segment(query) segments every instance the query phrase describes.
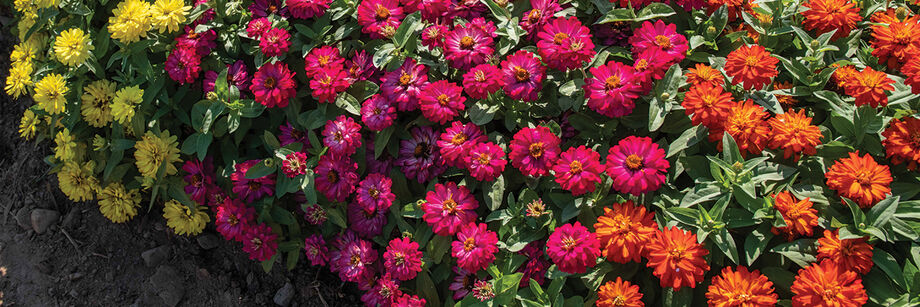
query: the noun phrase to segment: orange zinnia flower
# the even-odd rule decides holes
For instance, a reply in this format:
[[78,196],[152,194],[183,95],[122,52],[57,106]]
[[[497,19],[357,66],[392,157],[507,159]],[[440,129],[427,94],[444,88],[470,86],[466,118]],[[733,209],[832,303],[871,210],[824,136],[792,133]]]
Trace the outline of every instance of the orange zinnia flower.
[[[799,101],[791,95],[786,95],[774,94],[780,104],[787,106],[795,105]],[[773,89],[776,90],[790,89],[793,88],[793,84],[787,81],[782,82],[773,83]]]
[[646,211],[645,207],[635,205],[630,199],[623,203],[613,204],[612,208],[604,207],[605,214],[597,218],[597,222],[594,226],[598,240],[600,241],[602,254],[608,260],[620,263],[626,263],[630,261],[640,262],[646,244],[659,227],[653,220],[654,213]]
[[873,31],[873,38],[871,41],[871,45],[874,49],[871,54],[879,58],[879,63],[895,69],[899,68],[911,55],[916,54],[920,45],[920,36],[916,35],[920,29],[918,22],[919,16],[913,16],[901,22],[892,22],[888,26],[880,25],[875,25],[871,27]]
[[812,203],[809,197],[799,201],[789,191],[785,191],[778,194],[772,195],[775,201],[774,206],[781,214],[787,227],[773,227],[771,231],[775,234],[783,234],[789,242],[799,236],[811,236],[813,233],[813,227],[818,225],[817,210],[812,207]]
[[660,287],[671,287],[677,290],[685,286],[695,288],[696,284],[704,279],[704,274],[709,270],[709,266],[703,257],[710,252],[697,242],[697,237],[694,233],[672,226],[656,233],[647,246],[648,252],[647,256],[648,260],[647,267],[653,267],[653,274],[660,278]]
[[840,269],[834,261],[823,261],[819,264],[814,263],[810,266],[799,270],[794,282],[790,289],[793,294],[792,301],[792,307],[821,306],[854,307],[861,306],[867,302],[868,298],[862,284],[862,281],[855,272]]
[[731,267],[724,267],[720,276],[714,277],[706,295],[708,301],[708,305],[712,307],[730,307],[734,306],[745,307],[758,307],[773,306],[776,304],[778,296],[774,292],[773,283],[769,280],[757,270],[750,272],[745,266],[738,266],[737,271],[733,271]]
[[837,29],[832,39],[848,36],[852,30],[856,27],[857,22],[863,20],[859,14],[860,9],[853,2],[846,0],[812,0],[802,5],[811,9],[801,12],[805,19],[802,24],[806,30],[814,30],[821,34]]
[[915,55],[915,56],[910,57],[906,64],[901,67],[900,71],[906,78],[904,81],[905,84],[910,86],[913,94],[920,94],[920,56]]
[[709,84],[714,87],[722,87],[724,84],[724,78],[720,71],[717,70],[708,65],[701,63],[697,63],[694,68],[689,68],[686,74],[687,80],[688,83],[694,86],[702,84]]
[[827,179],[827,186],[837,191],[839,196],[850,198],[858,204],[862,208],[867,208],[872,206],[884,198],[891,192],[890,185],[893,180],[888,166],[880,165],[868,154],[861,157],[856,153],[850,152],[848,158],[843,158],[835,162],[825,175]]
[[855,106],[869,105],[874,108],[887,106],[888,98],[885,92],[894,90],[893,84],[894,80],[890,79],[886,73],[877,71],[867,66],[863,71],[856,74],[849,81],[844,84],[846,94],[855,97]]
[[728,113],[734,105],[731,94],[724,92],[721,86],[713,86],[707,83],[704,83],[699,85],[693,86],[687,91],[682,105],[685,109],[685,113],[692,116],[692,121],[693,125],[697,125],[702,124],[711,130],[718,130],[721,137],[721,128],[724,124],[724,120],[728,117]]
[[722,6],[727,5],[728,19],[730,22],[742,16],[742,12],[754,13],[751,9],[751,3],[754,1],[740,0],[707,0],[706,3],[708,7],[708,13],[710,15]]
[[882,143],[886,150],[886,156],[890,158],[892,163],[897,166],[907,161],[907,168],[911,170],[916,170],[920,160],[920,119],[913,117],[905,117],[899,120],[895,119],[891,120],[889,127],[881,134],[886,138]]
[[837,86],[839,88],[845,88],[848,83],[855,79],[855,76],[860,73],[851,65],[843,66],[841,67],[840,65],[835,63],[830,66],[837,69],[832,73],[831,78],[832,84]]
[[596,306],[601,307],[641,307],[645,304],[640,300],[643,296],[643,294],[639,292],[639,287],[627,281],[624,281],[618,276],[615,281],[609,281],[603,285],[598,290],[598,294],[599,298],[596,302]]
[[841,240],[839,236],[839,230],[830,231],[825,229],[823,237],[818,239],[819,246],[818,251],[818,260],[827,259],[836,263],[841,269],[855,272],[861,274],[869,273],[873,265],[872,257],[873,255],[873,246],[867,243],[867,237],[856,239],[847,239]]
[[[769,115],[761,106],[755,104],[750,100],[746,101],[737,103],[730,111],[725,123],[725,132],[728,132],[735,140],[742,155],[749,153],[759,155],[766,146],[770,132],[770,128],[766,120]],[[721,151],[721,143],[719,147]]]
[[752,46],[742,46],[728,54],[724,68],[725,72],[732,77],[732,84],[738,84],[744,82],[744,90],[761,89],[774,77],[778,74],[776,67],[779,60],[766,51],[765,48],[759,45]]
[[815,155],[816,151],[815,147],[821,143],[822,134],[819,127],[811,125],[812,119],[804,114],[804,109],[801,109],[797,112],[787,112],[782,114],[778,114],[773,118],[768,121],[773,133],[770,142],[769,147],[775,149],[782,148],[784,152],[783,158],[787,159],[793,156],[796,163],[800,158],[802,153],[809,155]]

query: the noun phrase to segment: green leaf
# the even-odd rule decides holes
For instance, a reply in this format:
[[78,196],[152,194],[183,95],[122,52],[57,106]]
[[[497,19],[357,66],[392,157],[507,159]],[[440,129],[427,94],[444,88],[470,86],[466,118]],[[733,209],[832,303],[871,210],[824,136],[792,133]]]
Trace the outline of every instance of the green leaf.
[[475,124],[480,126],[489,123],[493,119],[496,112],[500,109],[500,105],[496,103],[491,104],[485,100],[480,100],[471,106],[469,110],[469,116],[471,121]]
[[670,287],[664,288],[663,299],[663,306],[675,307],[692,306],[692,301],[693,293],[692,289],[685,287],[681,288],[681,290],[675,290]]
[[276,172],[276,167],[274,163],[270,166],[266,164],[266,161],[270,161],[272,159],[266,159],[259,162],[255,164],[250,168],[246,171],[245,178],[248,179],[256,179],[261,178],[267,176]]
[[410,14],[404,18],[400,25],[396,30],[395,34],[393,37],[394,42],[399,48],[403,48],[409,40],[410,36],[414,36],[416,31],[423,25],[419,21],[421,12],[416,12],[411,14]]
[[712,237],[713,241],[720,249],[732,262],[736,264],[740,264],[738,250],[735,241],[725,228],[722,228],[721,230],[715,233]]
[[487,186],[484,189],[485,195],[484,199],[488,208],[493,211],[498,209],[501,205],[505,188],[505,181],[503,175],[499,175],[495,180],[490,183],[486,183]]
[[441,302],[434,282],[432,281],[428,271],[422,271],[417,275],[416,282],[416,289],[421,297],[425,298],[427,304],[434,307],[439,307]]
[[780,254],[803,268],[807,267],[811,263],[816,262],[817,246],[815,239],[800,239],[795,241],[778,245],[770,250],[770,252]]
[[190,155],[196,153],[199,160],[203,160],[206,156],[209,146],[213,139],[213,136],[210,134],[204,134],[197,132],[188,137],[183,143],[181,147],[181,152],[185,154]]
[[860,229],[864,229],[867,225],[866,217],[864,213],[857,203],[847,198],[843,197],[843,199],[848,206],[851,212],[853,219],[854,225]]
[[630,21],[635,20],[636,16],[635,12],[631,9],[625,8],[616,8],[618,9],[613,9],[607,12],[601,20],[596,23],[598,24],[602,24],[620,21]]
[[[897,285],[904,290],[908,289],[906,280],[902,270],[899,266],[898,261],[890,254],[881,248],[877,248],[873,250],[872,260],[876,267],[881,270]],[[919,284],[914,286],[920,286]]]
[[335,105],[349,113],[353,115],[360,116],[360,112],[361,106],[355,97],[350,94],[348,92],[339,94],[339,95],[335,101]]
[[737,144],[733,138],[728,132],[724,132],[722,140],[724,160],[730,163],[738,162],[742,162],[743,158],[737,145]]
[[701,140],[705,139],[707,134],[700,124],[689,129],[684,131],[679,137],[669,144],[666,157],[669,158],[680,152],[685,149],[696,144]]
[[272,206],[270,213],[273,220],[278,223],[285,225],[291,225],[296,223],[296,219],[291,212],[279,206]]
[[745,240],[744,247],[745,255],[745,259],[748,266],[752,266],[755,260],[761,255],[767,244],[774,235],[769,230],[763,231],[770,228],[767,226],[761,226],[750,233]]
[[900,198],[900,196],[889,196],[870,208],[866,217],[869,224],[873,226],[881,228],[886,226],[891,217],[893,217],[897,209]]
[[396,127],[395,125],[391,125],[391,126],[384,129],[377,134],[374,143],[374,155],[375,159],[379,158],[383,151],[386,147]]
[[636,14],[637,16],[634,21],[641,21],[659,18],[667,17],[675,14],[675,11],[668,5],[663,3],[659,3],[655,2],[657,3],[652,3],[643,8]]

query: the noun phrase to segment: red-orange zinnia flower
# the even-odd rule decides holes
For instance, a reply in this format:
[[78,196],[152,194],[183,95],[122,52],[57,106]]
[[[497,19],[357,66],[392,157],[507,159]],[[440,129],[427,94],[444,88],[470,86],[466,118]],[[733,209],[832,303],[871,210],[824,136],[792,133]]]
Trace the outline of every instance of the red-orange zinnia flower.
[[682,103],[687,115],[692,115],[691,119],[694,125],[702,124],[711,130],[718,130],[720,137],[725,118],[727,118],[729,112],[734,105],[731,94],[724,92],[721,86],[713,86],[707,83],[704,83],[699,85],[693,86],[688,90]]
[[850,152],[848,158],[843,158],[835,162],[825,175],[827,179],[827,186],[837,191],[839,196],[846,197],[856,202],[862,208],[867,208],[872,206],[884,198],[891,192],[890,185],[893,180],[888,166],[884,165],[880,165],[868,154],[861,157],[856,153]]
[[813,233],[813,227],[818,225],[817,210],[812,207],[812,203],[808,197],[800,201],[788,191],[773,195],[775,201],[774,206],[781,214],[787,227],[775,227],[771,229],[774,234],[783,234],[789,242],[799,236],[811,236]]
[[892,163],[897,166],[907,161],[907,168],[911,170],[916,170],[920,160],[920,119],[913,117],[906,117],[899,119],[893,119],[888,127],[881,134],[886,138],[882,143],[886,150],[886,156],[890,158]]
[[735,140],[742,155],[749,153],[759,155],[767,144],[768,138],[770,134],[770,125],[767,124],[767,117],[770,115],[761,107],[750,100],[738,103],[731,110],[725,122],[725,132],[728,132]]
[[609,281],[603,285],[598,290],[598,299],[596,302],[596,306],[601,307],[641,307],[645,304],[640,300],[643,296],[643,294],[639,292],[639,287],[627,281],[624,281],[618,276],[615,281]]
[[799,270],[798,274],[790,289],[793,294],[792,301],[792,307],[830,306],[841,307],[854,307],[861,306],[867,302],[868,298],[862,284],[862,281],[856,273],[851,271],[840,269],[834,261],[823,261],[819,264],[814,263],[810,266]]
[[877,11],[870,16],[870,22],[873,23],[889,24],[903,21],[904,18],[908,17],[906,9],[903,16],[899,18],[898,15],[898,9],[893,8],[889,8],[883,11]]
[[900,72],[906,77],[904,81],[905,85],[910,85],[912,94],[920,94],[920,56],[915,55],[910,57],[906,63],[900,68]]
[[819,127],[811,125],[812,119],[804,114],[804,108],[796,112],[787,112],[782,114],[778,114],[768,122],[772,129],[772,134],[769,147],[775,149],[782,148],[784,152],[783,157],[787,159],[793,156],[795,161],[798,161],[803,153],[807,155],[816,155],[816,145],[821,144],[822,134]]
[[851,65],[841,66],[835,63],[830,66],[837,68],[831,75],[832,84],[839,88],[845,88],[848,83],[855,79],[855,77],[859,72]]
[[774,293],[773,283],[769,280],[757,270],[750,272],[745,266],[738,266],[736,271],[729,267],[722,268],[721,275],[712,278],[712,283],[709,287],[706,296],[709,306],[714,307],[761,307],[774,306],[777,301],[778,295]]
[[779,61],[768,52],[761,45],[755,45],[751,46],[742,46],[728,54],[724,68],[725,72],[732,77],[732,84],[738,84],[743,82],[744,90],[761,89],[774,77],[778,74],[776,67]]
[[630,199],[625,202],[613,204],[613,207],[604,207],[605,215],[599,216],[594,226],[597,237],[600,242],[602,255],[608,260],[620,263],[626,263],[630,261],[640,262],[646,244],[659,228],[653,220],[654,213],[648,212],[644,206],[636,206]]
[[802,5],[810,9],[801,13],[805,18],[803,25],[806,30],[814,30],[820,33],[825,33],[837,29],[832,39],[848,36],[862,18],[859,14],[860,9],[853,2],[846,0],[811,0]]
[[684,231],[674,226],[656,233],[647,246],[648,252],[647,256],[648,260],[647,266],[653,268],[653,274],[660,278],[660,287],[671,287],[677,290],[685,286],[695,288],[696,284],[704,279],[704,274],[709,270],[709,266],[703,257],[710,252],[697,242],[697,236],[689,231]]
[[867,243],[867,237],[856,239],[840,239],[838,230],[830,231],[825,229],[823,237],[818,239],[818,260],[827,259],[836,263],[840,269],[852,271],[861,274],[869,273],[873,265],[872,257],[873,255],[873,246]]
[[697,63],[694,68],[689,68],[687,73],[685,74],[687,78],[687,83],[694,86],[702,84],[709,84],[715,87],[722,87],[724,84],[724,78],[720,71],[717,70],[708,65],[701,63]]
[[874,70],[870,67],[866,67],[863,71],[856,74],[849,80],[844,82],[844,86],[846,94],[855,97],[855,106],[869,105],[874,108],[887,106],[888,102],[888,98],[885,92],[894,90],[893,84],[894,80],[890,79],[886,73]]
[[920,36],[915,35],[920,29],[918,22],[919,16],[913,16],[901,22],[893,22],[886,26],[882,25],[876,25],[872,26],[873,34],[871,45],[874,49],[871,54],[879,58],[879,63],[891,68],[897,69],[911,56],[917,52],[920,47]]
[[[786,95],[774,94],[780,104],[787,106],[795,105],[798,101],[794,96]],[[787,81],[782,82],[778,82],[773,84],[773,90],[793,89],[793,84]]]

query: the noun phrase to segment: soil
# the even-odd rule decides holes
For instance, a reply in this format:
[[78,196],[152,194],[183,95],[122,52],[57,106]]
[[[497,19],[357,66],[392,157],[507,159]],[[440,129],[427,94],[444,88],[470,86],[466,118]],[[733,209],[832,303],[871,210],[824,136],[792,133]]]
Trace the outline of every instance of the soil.
[[[217,244],[200,244],[197,237],[175,236],[167,226],[158,210],[139,213],[130,223],[114,224],[101,215],[95,202],[71,202],[58,190],[56,175],[48,173],[51,167],[43,161],[50,153],[50,140],[26,141],[20,138],[17,131],[22,112],[33,102],[27,98],[13,100],[3,92],[0,96],[0,218],[0,306],[75,306],[92,305],[115,306],[232,306],[273,305],[277,292],[290,283],[285,292],[292,293],[291,306],[333,306],[356,305],[359,301],[353,285],[346,285],[325,268],[318,269],[301,262],[293,271],[286,271],[279,262],[270,273],[265,273],[259,263],[248,259],[238,243],[223,240],[210,225],[203,235]],[[17,39],[10,35],[11,15],[10,8],[0,4],[0,81],[5,81],[9,67],[9,54]],[[61,217],[40,235],[32,229],[29,217],[33,209],[46,209],[58,212]],[[141,254],[157,247],[162,259],[149,267]]]

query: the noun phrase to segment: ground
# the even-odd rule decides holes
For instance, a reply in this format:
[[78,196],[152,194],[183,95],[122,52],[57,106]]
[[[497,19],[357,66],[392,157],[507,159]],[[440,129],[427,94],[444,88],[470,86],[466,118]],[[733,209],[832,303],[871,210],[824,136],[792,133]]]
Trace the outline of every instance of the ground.
[[[285,271],[281,263],[271,272],[266,274],[257,262],[248,259],[239,244],[223,240],[210,225],[201,238],[174,235],[165,223],[158,209],[141,213],[128,223],[115,225],[101,215],[95,202],[71,202],[58,190],[56,175],[49,174],[50,166],[42,160],[50,153],[48,141],[25,141],[19,137],[17,130],[21,114],[32,102],[27,99],[14,100],[0,92],[0,219],[0,306],[71,306],[75,305],[198,306],[274,305],[275,298],[290,297],[291,306],[331,306],[354,305],[359,301],[353,285],[346,285],[326,269],[312,268],[303,261],[292,271]],[[8,7],[0,5],[0,80],[5,80],[9,67],[9,53],[16,39],[10,35],[10,12]],[[43,213],[52,216],[50,227],[39,235],[33,228],[32,217]]]

